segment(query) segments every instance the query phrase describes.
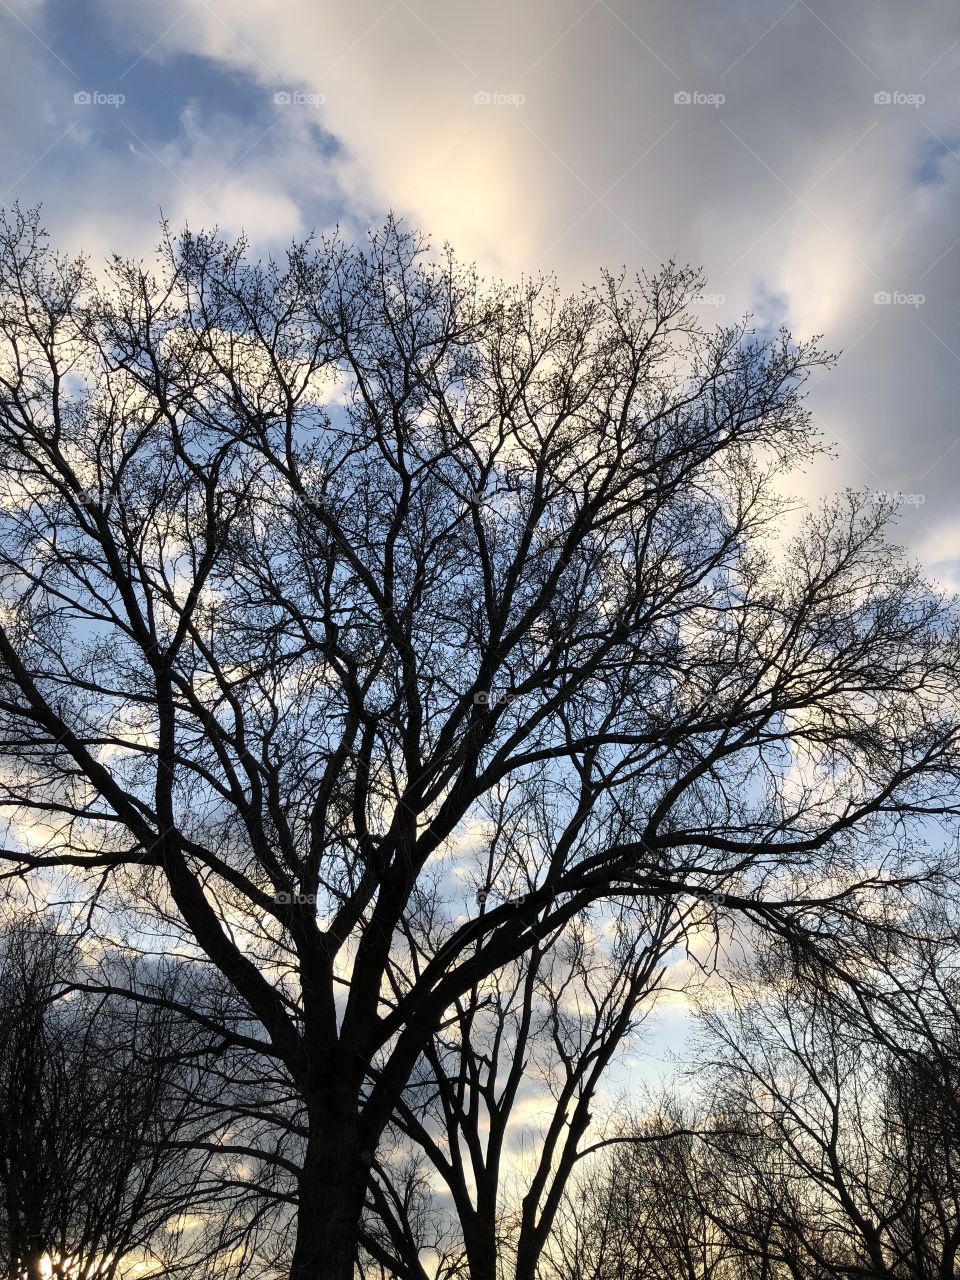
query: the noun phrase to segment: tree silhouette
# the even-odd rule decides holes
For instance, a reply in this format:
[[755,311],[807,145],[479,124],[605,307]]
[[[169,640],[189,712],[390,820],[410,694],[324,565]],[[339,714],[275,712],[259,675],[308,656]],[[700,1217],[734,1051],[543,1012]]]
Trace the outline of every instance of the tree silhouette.
[[639,1280],[640,1275],[688,1275],[693,1280],[904,1280],[935,1280],[956,1274],[960,1247],[960,1054],[959,1050],[955,929],[931,947],[928,942],[885,958],[886,973],[874,972],[871,997],[864,1003],[828,975],[796,970],[784,952],[769,954],[704,1014],[702,1042],[687,1072],[696,1083],[693,1096],[667,1106],[674,1125],[649,1121],[632,1129],[634,1141],[594,1166],[574,1197],[550,1253],[555,1275],[573,1280]]
[[[145,1278],[232,1274],[222,1254],[231,1244],[230,1234],[184,1229],[186,1218],[201,1213],[219,1191],[219,1179],[211,1179],[212,1155],[188,1140],[202,1130],[197,1079],[198,1034],[160,1002],[151,1007],[91,997],[76,987],[83,969],[76,941],[50,916],[39,921],[27,917],[5,923],[0,941],[0,1265],[11,1280],[70,1280],[77,1276],[106,1280],[132,1272]],[[159,985],[172,1002],[178,990],[173,974]]]
[[[589,1135],[594,1103],[609,1064],[643,1018],[663,978],[662,959],[682,934],[685,921],[672,900],[659,900],[645,917],[634,908],[594,929],[578,918],[558,936],[547,935],[526,955],[455,1000],[423,1054],[395,1111],[394,1124],[402,1140],[401,1178],[407,1174],[410,1145],[424,1154],[453,1206],[455,1226],[470,1275],[497,1274],[498,1262],[519,1280],[534,1280],[568,1182],[581,1159],[606,1138]],[[375,1208],[386,1237],[378,1255],[391,1261],[396,1275],[421,1280],[419,1237],[410,1220],[423,1217],[430,1199],[422,1195],[408,1203],[395,1186],[392,1166],[378,1164],[372,1184]],[[433,954],[441,942],[409,933],[416,954]],[[436,1233],[440,1208],[435,1203],[431,1223]],[[522,1142],[522,1167],[518,1168],[514,1150]]]
[[[12,876],[66,874],[89,912],[139,912],[233,988],[246,1020],[220,1026],[222,1043],[270,1061],[303,1112],[290,1277],[348,1280],[378,1147],[417,1062],[454,1001],[595,906],[713,894],[715,906],[840,959],[851,921],[895,914],[898,895],[935,870],[909,847],[914,824],[957,807],[956,624],[924,582],[884,541],[885,507],[853,494],[828,505],[787,549],[775,545],[785,505],[775,483],[818,446],[800,399],[804,376],[826,359],[813,344],[752,336],[744,325],[705,332],[690,314],[700,275],[672,264],[632,285],[617,276],[564,301],[548,281],[493,287],[391,223],[359,249],[334,238],[293,246],[282,263],[247,261],[244,246],[204,235],[164,240],[154,263],[114,260],[105,276],[49,252],[36,218],[14,214],[0,244],[0,578],[0,747],[11,760],[0,781],[4,809],[31,834],[5,850]],[[404,959],[403,930],[430,887],[444,942],[413,971]],[[515,834],[483,910],[462,887],[484,866],[491,830],[507,822]]]

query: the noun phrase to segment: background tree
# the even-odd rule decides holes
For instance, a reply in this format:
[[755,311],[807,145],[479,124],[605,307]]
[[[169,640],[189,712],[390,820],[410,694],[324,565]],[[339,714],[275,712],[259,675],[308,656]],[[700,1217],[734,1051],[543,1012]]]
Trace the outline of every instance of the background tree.
[[[701,1182],[713,1199],[713,1215],[734,1250],[750,1262],[749,1274],[761,1275],[772,1267],[790,1276],[909,1276],[925,1280],[956,1274],[960,1246],[960,1026],[956,1018],[956,939],[941,947],[932,971],[923,953],[897,962],[898,981],[876,984],[896,992],[897,1001],[864,1017],[839,988],[791,972],[789,965],[765,962],[763,982],[730,1014],[713,1013],[708,1022],[714,1049],[705,1056],[712,1076],[711,1110],[741,1119],[745,1134],[708,1142],[703,1161],[713,1172]],[[904,979],[913,986],[912,998],[905,998]]]
[[[571,1174],[588,1147],[593,1102],[613,1057],[642,1020],[663,977],[662,961],[682,932],[682,915],[669,900],[653,905],[645,918],[637,911],[606,920],[601,931],[582,918],[571,922],[559,937],[547,935],[523,958],[484,980],[454,1002],[416,1067],[393,1120],[397,1130],[427,1156],[452,1205],[471,1276],[508,1274],[532,1280]],[[397,1208],[386,1212],[398,1261],[404,1258],[411,1277],[421,1275],[408,1249],[415,1239]],[[439,950],[443,940],[410,934],[414,964]],[[377,1202],[397,1206],[400,1198],[384,1190]],[[374,1185],[390,1182],[390,1169],[378,1169]]]
[[[100,1280],[121,1276],[231,1275],[229,1252],[234,1242],[228,1225],[205,1230],[214,1185],[210,1156],[187,1140],[199,1134],[198,1042],[195,1032],[160,1004],[150,1008],[92,997],[70,988],[83,971],[75,940],[51,919],[39,922],[28,917],[5,923],[0,946],[0,1265],[9,1280],[71,1280],[78,1275]],[[174,974],[160,984],[170,1001],[178,995]]]
[[689,1071],[699,1086],[684,1108],[674,1100],[675,1126],[685,1110],[687,1127],[678,1138],[658,1115],[635,1127],[632,1142],[592,1168],[548,1252],[557,1276],[625,1280],[649,1274],[746,1280],[905,1280],[939,1280],[956,1275],[960,1246],[960,1039],[958,1031],[956,930],[933,948],[926,942],[900,955],[886,955],[867,1002],[828,975],[795,968],[788,955],[765,956],[738,985],[737,1001],[724,997],[706,1014],[700,1054]]
[[[722,891],[726,909],[840,959],[861,910],[897,922],[899,895],[932,871],[908,843],[916,821],[957,809],[956,624],[924,582],[884,541],[885,508],[851,494],[825,508],[783,555],[771,542],[785,511],[775,481],[817,448],[799,396],[805,373],[825,360],[813,344],[752,337],[743,325],[705,333],[690,315],[700,276],[672,264],[633,285],[614,277],[563,302],[548,281],[481,288],[474,275],[391,224],[361,248],[330,239],[292,247],[284,263],[248,263],[243,246],[200,235],[164,242],[154,263],[113,261],[107,279],[49,253],[35,218],[13,216],[0,242],[0,591],[0,750],[16,758],[0,779],[4,809],[35,832],[6,851],[13,876],[69,870],[88,910],[155,912],[176,946],[232,987],[249,1021],[218,1028],[224,1044],[270,1061],[303,1111],[290,1276],[345,1280],[352,1274],[376,1152],[416,1064],[454,1001],[593,906]],[[491,809],[505,808],[518,833],[502,878],[524,876],[531,889],[519,907],[508,895],[481,913],[464,904],[454,873],[474,870]],[[446,941],[398,993],[389,975],[425,882],[446,872]]]
[[712,1219],[700,1181],[706,1172],[702,1145],[689,1107],[669,1098],[651,1106],[646,1116],[625,1117],[617,1141],[601,1149],[601,1154],[587,1161],[568,1189],[545,1249],[540,1276],[546,1280],[727,1280],[737,1274],[730,1264],[736,1254]]

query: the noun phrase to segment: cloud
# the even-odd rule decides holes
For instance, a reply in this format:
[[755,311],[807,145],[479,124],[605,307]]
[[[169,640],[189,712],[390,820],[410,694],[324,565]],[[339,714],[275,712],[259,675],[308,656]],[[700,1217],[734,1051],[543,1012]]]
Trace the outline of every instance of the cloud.
[[[838,369],[816,380],[810,403],[838,455],[796,480],[807,498],[848,484],[924,496],[903,510],[901,536],[926,556],[949,541],[959,456],[956,405],[960,282],[960,89],[955,11],[946,0],[915,4],[908,24],[894,0],[856,7],[827,0],[739,0],[738,4],[551,0],[466,6],[442,0],[358,0],[353,4],[204,0],[159,8],[140,0],[91,0],[65,13],[50,3],[17,1],[22,22],[8,20],[20,56],[1,92],[26,123],[8,142],[4,183],[17,193],[44,197],[55,232],[96,252],[143,249],[154,241],[159,206],[173,219],[248,231],[257,246],[275,247],[313,226],[340,222],[357,235],[391,206],[495,275],[554,269],[568,288],[605,266],[649,269],[668,256],[705,265],[712,297],[705,314],[726,320],[749,308],[762,328],[783,321],[801,335],[822,330],[827,346],[844,351]],[[123,108],[73,107],[76,86],[126,93]]]
[[[45,221],[59,244],[103,258],[113,250],[147,256],[158,237],[158,216],[249,235],[256,249],[276,249],[310,229],[339,223],[356,236],[392,207],[495,275],[554,270],[567,288],[596,277],[600,266],[651,269],[668,256],[703,265],[709,278],[706,318],[728,319],[750,309],[763,330],[785,322],[802,336],[822,330],[826,346],[843,352],[838,369],[815,377],[810,402],[818,423],[838,448],[788,487],[810,499],[848,484],[903,495],[897,532],[946,588],[960,590],[958,378],[960,371],[960,56],[955,0],[851,4],[844,0],[647,0],[488,0],[480,5],[438,0],[178,0],[163,6],[140,0],[9,0],[0,13],[8,48],[0,104],[0,204],[44,202]],[[615,1067],[609,1089],[639,1086],[664,1070],[662,1055],[684,1042],[689,1001],[679,992],[661,998],[653,1048]],[[682,987],[706,958],[711,936],[703,931],[674,963],[670,985]],[[124,96],[119,104],[74,101],[76,93]],[[49,832],[38,826],[20,834],[34,848]]]

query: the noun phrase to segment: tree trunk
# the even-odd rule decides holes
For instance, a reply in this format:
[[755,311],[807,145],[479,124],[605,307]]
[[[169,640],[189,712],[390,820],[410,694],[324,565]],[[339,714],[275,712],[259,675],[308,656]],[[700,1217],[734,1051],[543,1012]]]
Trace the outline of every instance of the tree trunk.
[[45,1276],[45,1270],[43,1264],[43,1258],[44,1256],[42,1248],[35,1248],[30,1250],[26,1263],[26,1276],[27,1280],[44,1280]]
[[464,1245],[467,1257],[470,1280],[497,1280],[497,1244],[494,1232],[481,1231],[473,1233],[464,1233]]
[[373,1154],[362,1148],[355,1099],[343,1099],[344,1107],[336,1112],[327,1104],[319,1117],[311,1122],[303,1168],[299,1183],[296,1241],[290,1271],[290,1280],[354,1280],[360,1224]]
[[543,1250],[544,1242],[538,1231],[532,1240],[528,1235],[521,1238],[517,1253],[514,1280],[535,1280],[539,1260]]
[[476,1169],[476,1209],[463,1211],[463,1203],[457,1203],[470,1280],[497,1280],[498,1270],[498,1231],[499,1159],[493,1158],[482,1171]]

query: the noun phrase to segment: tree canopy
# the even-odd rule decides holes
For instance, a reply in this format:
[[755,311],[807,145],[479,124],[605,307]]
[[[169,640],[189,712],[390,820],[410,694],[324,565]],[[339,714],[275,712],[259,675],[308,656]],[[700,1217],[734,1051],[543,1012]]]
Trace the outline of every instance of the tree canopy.
[[700,273],[673,263],[635,281],[612,275],[566,299],[548,279],[493,285],[392,221],[359,247],[334,236],[293,245],[283,261],[259,261],[215,235],[166,236],[150,261],[114,260],[104,271],[51,252],[35,216],[14,214],[0,238],[0,751],[0,801],[21,832],[3,852],[15,883],[64,874],[94,920],[119,913],[203,965],[230,1000],[181,1011],[287,1083],[296,1110],[294,1279],[350,1277],[376,1151],[421,1057],[454,1002],[588,914],[657,919],[652,903],[687,910],[692,894],[839,967],[860,931],[895,926],[911,887],[943,873],[928,823],[956,818],[958,629],[954,612],[887,540],[888,505],[848,492],[806,517],[796,538],[783,544],[784,478],[821,447],[801,399],[806,376],[829,361],[817,344],[735,326],[706,331],[693,314]]

